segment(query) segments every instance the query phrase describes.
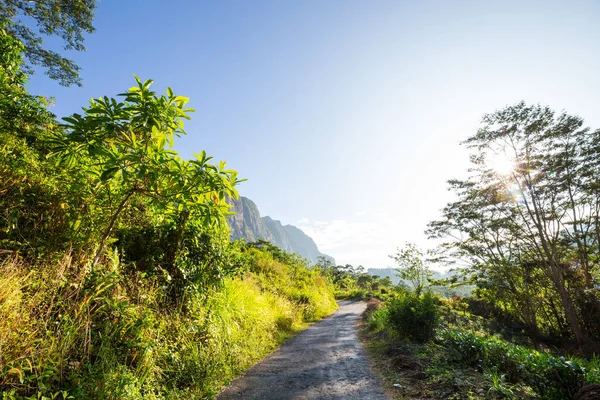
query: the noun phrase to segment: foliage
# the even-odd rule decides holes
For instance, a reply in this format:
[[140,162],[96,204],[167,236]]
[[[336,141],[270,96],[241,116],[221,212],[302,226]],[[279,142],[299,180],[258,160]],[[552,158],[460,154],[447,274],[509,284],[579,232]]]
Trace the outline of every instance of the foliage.
[[[24,53],[28,63],[26,70],[30,74],[32,70],[31,65],[37,65],[47,68],[46,74],[66,86],[74,84],[81,85],[79,74],[80,68],[72,61],[62,56],[58,53],[47,49],[42,46],[43,36],[58,36],[63,40],[65,50],[74,50],[81,51],[85,50],[83,33],[93,33],[94,29],[92,22],[96,5],[96,0],[76,0],[72,1],[56,0],[33,1],[17,0],[0,0],[0,27],[4,27],[13,37],[24,44]],[[32,19],[36,22],[39,33],[34,31],[25,20]]]
[[271,254],[254,248],[235,255],[249,272],[241,276],[224,278],[218,288],[189,293],[186,309],[164,305],[164,298],[169,295],[158,276],[150,278],[143,272],[131,272],[124,269],[116,252],[112,254],[110,264],[99,264],[93,273],[81,268],[72,257],[65,257],[60,262],[34,266],[16,259],[0,264],[0,344],[3,350],[0,368],[0,391],[13,392],[12,398],[19,399],[29,396],[50,396],[63,392],[78,399],[94,398],[129,399],[203,398],[217,394],[218,389],[272,350],[283,340],[304,327],[307,323],[330,313],[336,308],[332,288],[318,272],[301,265],[288,265],[273,259]]
[[[492,320],[470,314],[465,299],[441,300],[446,305],[441,308],[443,322],[436,331],[434,340],[424,344],[398,331],[392,322],[393,305],[396,300],[388,300],[385,304],[367,308],[366,317],[368,348],[372,350],[374,346],[386,345],[386,351],[377,351],[377,364],[386,361],[391,364],[385,368],[394,370],[401,369],[401,376],[406,376],[417,367],[426,370],[426,374],[421,374],[417,384],[412,378],[408,383],[416,391],[433,392],[443,398],[520,398],[563,399],[572,398],[584,385],[600,383],[600,364],[597,358],[589,360],[534,349],[528,346],[515,344],[500,337]],[[418,323],[407,322],[398,325],[408,330],[418,328]],[[476,386],[480,392],[478,395],[469,394],[467,389]],[[410,294],[415,299],[420,299],[414,294]],[[396,377],[394,382],[398,382],[400,378]]]
[[[174,139],[184,133],[183,119],[188,118],[187,99],[168,90],[162,97],[150,90],[152,81],[139,81],[117,100],[105,97],[92,101],[82,114],[65,118],[66,124],[58,124],[46,109],[46,101],[29,94],[24,87],[27,77],[21,69],[23,45],[0,29],[0,250],[0,389],[2,399],[153,399],[206,398],[215,395],[221,386],[268,353],[285,338],[336,309],[332,284],[316,269],[309,269],[304,260],[274,248],[256,249],[231,241],[225,219],[229,214],[226,197],[236,197],[237,173],[201,152],[192,160],[182,160],[172,148]],[[8,2],[0,7],[25,7],[25,2]],[[37,10],[62,2],[36,2]],[[77,0],[64,6],[78,7]]]
[[389,278],[382,278],[378,276],[369,274],[364,272],[364,267],[361,266],[355,267],[349,264],[336,266],[328,259],[324,257],[320,257],[315,267],[322,271],[335,287],[336,298],[341,299],[349,299],[360,300],[372,297],[386,298],[392,292],[397,289]]
[[150,90],[151,80],[143,82],[136,77],[137,85],[120,95],[126,99],[122,103],[106,97],[91,101],[89,108],[84,108],[85,115],[74,114],[66,119],[66,134],[54,137],[54,152],[58,157],[58,162],[68,168],[85,169],[91,188],[98,193],[95,197],[96,202],[104,206],[97,208],[95,217],[102,217],[105,221],[100,230],[99,246],[94,259],[94,264],[98,262],[105,245],[122,213],[135,201],[141,202],[152,211],[151,217],[158,222],[165,221],[176,227],[179,240],[189,220],[201,220],[204,225],[224,224],[223,216],[228,207],[225,201],[226,196],[237,196],[234,186],[240,182],[235,171],[225,169],[224,161],[217,166],[208,163],[212,159],[203,152],[196,155],[196,160],[184,161],[171,148],[175,137],[185,134],[183,127],[183,119],[189,119],[187,114],[193,110],[185,108],[187,98],[177,96],[168,88],[166,96],[158,96]]
[[396,254],[389,256],[397,263],[399,267],[397,271],[400,278],[410,281],[417,295],[420,295],[424,289],[428,286],[429,280],[433,275],[428,266],[423,251],[418,248],[415,244],[406,242],[404,249],[398,249]]
[[45,158],[48,148],[44,141],[56,128],[53,115],[46,110],[46,101],[28,93],[24,86],[27,77],[21,70],[22,58],[20,54],[23,48],[22,44],[13,38],[4,31],[0,29],[0,151],[2,155],[0,161],[0,248],[9,251],[19,250],[35,256],[48,249],[61,249],[70,238],[68,234],[69,222],[65,220],[66,213],[64,198],[69,191],[64,184],[71,179],[69,175],[57,170]]
[[[449,181],[450,187],[458,196],[458,200],[448,205],[443,212],[443,219],[430,223],[429,232],[432,237],[448,239],[442,246],[447,252],[450,261],[460,260],[467,263],[470,275],[467,279],[478,286],[477,295],[488,300],[524,324],[532,337],[551,335],[565,338],[574,337],[583,350],[589,352],[589,343],[600,339],[600,306],[594,272],[597,268],[600,226],[598,220],[600,199],[598,130],[585,129],[582,118],[564,113],[557,114],[547,107],[519,103],[483,117],[484,126],[464,143],[473,152],[471,159],[473,166],[467,179]],[[499,164],[509,165],[511,169],[499,168]]]
[[245,268],[239,248],[241,243],[230,243],[227,231],[204,226],[197,221],[191,220],[180,234],[175,226],[166,223],[158,226],[129,227],[119,229],[115,245],[122,257],[122,261],[126,267],[146,274],[157,279],[170,295],[172,299],[179,299],[194,292],[205,293],[220,286],[225,277],[236,275]]
[[377,309],[370,314],[367,319],[367,325],[368,329],[375,332],[379,332],[385,329],[388,324],[389,318],[388,312],[387,308],[381,307],[383,308]]
[[[459,364],[446,362],[447,356],[444,348],[431,341],[424,343],[411,341],[392,328],[387,317],[387,309],[391,300],[387,300],[386,305],[370,301],[365,312],[365,324],[367,328],[361,331],[361,336],[365,340],[367,351],[371,354],[374,366],[384,385],[394,394],[394,398],[412,398],[477,399],[503,398],[497,397],[492,392],[486,393],[491,387],[490,380],[470,367]],[[529,396],[520,396],[520,398],[529,399]],[[412,297],[418,297],[412,292]]]
[[434,337],[436,328],[439,324],[440,320],[440,313],[438,307],[437,300],[431,293],[426,293],[422,296],[410,293],[403,293],[390,301],[387,307],[387,315],[389,325],[404,337],[419,342],[424,342],[428,341]]
[[501,372],[508,382],[517,382],[522,381],[533,388],[543,399],[558,399],[572,398],[579,389],[585,384],[598,383],[598,365],[594,362],[587,362],[583,360],[571,357],[560,357],[512,344],[494,337],[485,338],[465,331],[455,330],[446,330],[441,332],[437,339],[439,344],[448,349],[453,361],[469,364],[482,370],[492,369]]
[[247,248],[255,248],[266,251],[272,255],[274,259],[280,262],[291,265],[300,265],[307,266],[309,265],[309,261],[303,258],[297,253],[290,253],[285,251],[274,245],[268,241],[260,238],[257,242],[247,243]]

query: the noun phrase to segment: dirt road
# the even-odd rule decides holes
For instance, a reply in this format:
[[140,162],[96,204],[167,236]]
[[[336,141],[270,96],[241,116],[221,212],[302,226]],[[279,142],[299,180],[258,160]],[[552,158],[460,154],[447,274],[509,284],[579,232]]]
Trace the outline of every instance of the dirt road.
[[232,382],[217,399],[222,400],[235,399],[300,400],[326,399],[351,400],[388,400],[370,367],[364,351],[358,339],[356,323],[366,307],[365,303],[341,301],[339,310],[331,316],[315,324],[282,345],[279,349],[249,370],[246,375]]

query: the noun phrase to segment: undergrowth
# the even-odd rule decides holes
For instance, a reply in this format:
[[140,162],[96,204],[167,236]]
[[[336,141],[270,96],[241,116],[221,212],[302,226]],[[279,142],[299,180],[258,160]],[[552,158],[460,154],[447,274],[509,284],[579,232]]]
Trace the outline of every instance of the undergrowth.
[[150,399],[211,398],[219,392],[220,388],[274,349],[286,338],[301,330],[308,324],[334,311],[336,307],[332,285],[317,272],[299,263],[291,265],[275,260],[270,253],[249,248],[243,255],[247,270],[236,277],[226,278],[218,288],[192,294],[182,303],[172,304],[159,280],[150,278],[139,272],[125,272],[116,254],[107,262],[91,271],[69,254],[58,261],[34,265],[16,258],[0,263],[0,390],[2,399],[126,399]]
[[547,351],[540,351],[524,345],[515,344],[494,333],[489,323],[469,314],[465,309],[456,310],[452,302],[439,299],[437,307],[442,316],[442,323],[427,338],[415,335],[431,325],[433,315],[431,299],[424,296],[420,299],[408,294],[402,294],[396,299],[386,302],[372,301],[363,316],[365,328],[362,332],[362,336],[379,372],[394,398],[403,399],[432,398],[457,399],[503,398],[514,399],[540,399],[557,400],[574,398],[579,390],[587,384],[600,384],[600,360],[594,358],[587,360],[575,357],[563,357]]

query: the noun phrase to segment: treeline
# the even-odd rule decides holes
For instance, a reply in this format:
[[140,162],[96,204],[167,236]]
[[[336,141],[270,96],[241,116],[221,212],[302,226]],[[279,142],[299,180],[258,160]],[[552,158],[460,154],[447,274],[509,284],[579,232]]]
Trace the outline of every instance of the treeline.
[[188,118],[187,99],[168,90],[164,96],[151,91],[152,81],[136,80],[135,86],[114,98],[93,99],[83,111],[59,122],[47,109],[47,100],[28,93],[22,65],[23,44],[0,29],[0,391],[3,399],[36,399],[91,398],[122,399],[205,398],[214,396],[221,386],[268,353],[286,337],[336,309],[331,282],[317,269],[309,269],[305,260],[270,247],[251,246],[229,240],[227,197],[236,197],[237,173],[201,152],[192,160],[183,160],[172,148],[174,139],[185,133],[183,121]]
[[400,281],[400,285],[394,285],[392,281],[389,277],[382,277],[367,273],[362,265],[355,267],[350,264],[340,265],[336,265],[328,259],[324,257],[319,257],[316,267],[331,281],[335,289],[335,297],[341,299],[351,299],[360,300],[375,296],[375,297],[384,298],[391,293],[405,287]]
[[572,338],[572,350],[582,349],[588,354],[597,353],[600,336],[600,305],[598,297],[600,246],[600,131],[587,128],[581,118],[565,113],[557,113],[546,107],[520,103],[483,117],[483,128],[463,143],[472,151],[472,166],[466,179],[449,181],[450,187],[458,199],[443,209],[443,218],[430,224],[428,232],[432,237],[447,240],[443,247],[449,262],[466,265],[466,281],[477,285],[476,296],[487,303],[488,311],[496,311],[521,324],[532,338],[555,345],[568,344]]
[[345,299],[363,300],[373,297],[384,300],[394,293],[402,293],[408,290],[416,290],[421,291],[425,289],[442,297],[461,296],[471,295],[472,285],[464,284],[452,285],[448,283],[455,278],[455,272],[442,273],[435,271],[431,271],[426,263],[422,262],[415,267],[411,266],[406,269],[402,264],[397,268],[387,268],[383,269],[371,268],[367,270],[361,265],[355,266],[350,264],[336,265],[326,258],[320,257],[315,267],[321,270],[323,275],[327,277],[334,285],[336,298]]

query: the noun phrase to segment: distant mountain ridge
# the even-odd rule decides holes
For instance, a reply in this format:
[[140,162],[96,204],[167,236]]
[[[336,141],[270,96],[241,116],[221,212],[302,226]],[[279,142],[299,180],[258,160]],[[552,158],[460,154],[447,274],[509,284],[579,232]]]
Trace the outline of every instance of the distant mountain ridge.
[[332,257],[320,252],[313,239],[296,227],[291,225],[282,225],[280,221],[274,220],[268,216],[261,217],[258,209],[255,203],[251,200],[245,197],[241,197],[237,200],[228,200],[232,205],[232,209],[236,214],[228,218],[228,223],[231,229],[230,236],[232,240],[244,239],[248,242],[253,242],[263,239],[268,241],[282,249],[288,252],[296,253],[309,260],[315,264],[319,256],[325,257],[336,263]]

